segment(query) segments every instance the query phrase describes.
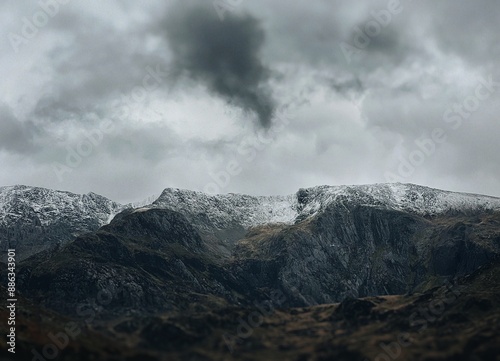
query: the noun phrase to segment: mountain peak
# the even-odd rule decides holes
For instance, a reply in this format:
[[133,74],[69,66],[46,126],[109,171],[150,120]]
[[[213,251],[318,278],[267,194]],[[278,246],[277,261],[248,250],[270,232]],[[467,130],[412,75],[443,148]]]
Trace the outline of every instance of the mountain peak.
[[0,187],[0,249],[5,249],[11,246],[16,246],[19,258],[24,258],[54,246],[59,243],[68,242],[81,233],[93,231],[108,223],[115,214],[122,210],[123,206],[104,197],[93,193],[83,195],[69,192],[52,190],[44,188],[21,185]]

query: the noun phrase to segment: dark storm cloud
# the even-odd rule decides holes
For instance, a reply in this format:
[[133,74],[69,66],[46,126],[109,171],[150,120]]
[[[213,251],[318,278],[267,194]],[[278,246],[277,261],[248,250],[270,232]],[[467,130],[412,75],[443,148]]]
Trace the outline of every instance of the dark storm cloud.
[[260,58],[260,52],[265,37],[257,19],[249,15],[236,15],[226,16],[222,22],[211,6],[203,5],[199,2],[182,2],[169,13],[164,24],[167,36],[174,58],[174,65],[179,69],[186,72],[188,76],[195,80],[204,82],[210,90],[230,103],[257,115],[261,126],[268,127],[271,123],[271,119],[275,108],[275,104],[266,85],[271,72],[264,66]]
[[405,47],[402,38],[404,36],[398,29],[390,28],[385,29],[378,35],[370,38],[370,43],[366,50],[369,52],[376,52],[388,54],[398,54],[404,51],[407,54],[412,52],[403,50],[410,50]]

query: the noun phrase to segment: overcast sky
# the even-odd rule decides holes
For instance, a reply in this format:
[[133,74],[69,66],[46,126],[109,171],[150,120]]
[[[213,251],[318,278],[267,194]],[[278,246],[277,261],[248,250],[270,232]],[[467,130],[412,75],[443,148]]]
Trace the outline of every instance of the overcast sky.
[[42,0],[38,1],[3,1],[0,6],[0,185],[26,184],[81,193],[93,191],[121,202],[137,201],[171,187],[222,193],[233,192],[260,195],[294,193],[298,188],[319,185],[362,184],[396,181],[420,184],[443,189],[500,196],[500,65],[500,2],[493,0],[465,1],[448,0],[434,1],[269,0],[125,1]]

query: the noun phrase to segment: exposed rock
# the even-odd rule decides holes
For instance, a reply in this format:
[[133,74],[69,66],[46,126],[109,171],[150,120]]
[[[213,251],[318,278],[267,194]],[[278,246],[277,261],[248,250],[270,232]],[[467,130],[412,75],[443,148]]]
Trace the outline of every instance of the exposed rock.
[[55,191],[42,188],[22,186],[0,187],[0,250],[4,251],[8,248],[16,248],[17,259],[21,260],[35,254],[52,248],[59,244],[64,244],[72,240],[78,235],[96,230],[109,222],[114,215],[123,209],[121,205],[94,193],[79,195],[68,192]]

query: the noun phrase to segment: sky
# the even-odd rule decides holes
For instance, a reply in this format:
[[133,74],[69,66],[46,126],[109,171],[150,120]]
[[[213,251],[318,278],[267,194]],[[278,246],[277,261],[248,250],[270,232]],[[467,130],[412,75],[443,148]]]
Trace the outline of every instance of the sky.
[[122,1],[45,0],[28,2],[4,1],[0,5],[0,186],[22,184],[81,193],[95,192],[122,203],[138,201],[172,187],[215,193],[243,193],[255,195],[290,194],[301,188],[322,185],[363,184],[393,182],[414,183],[441,189],[500,196],[500,123],[497,118],[500,111],[500,3],[495,0],[462,1],[352,0],[242,0]]

